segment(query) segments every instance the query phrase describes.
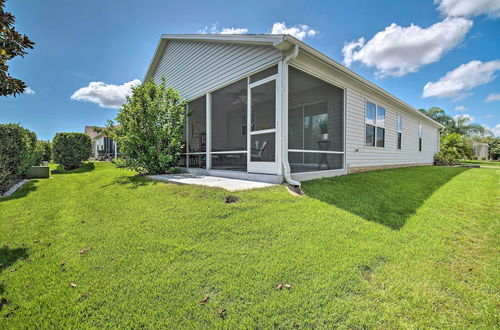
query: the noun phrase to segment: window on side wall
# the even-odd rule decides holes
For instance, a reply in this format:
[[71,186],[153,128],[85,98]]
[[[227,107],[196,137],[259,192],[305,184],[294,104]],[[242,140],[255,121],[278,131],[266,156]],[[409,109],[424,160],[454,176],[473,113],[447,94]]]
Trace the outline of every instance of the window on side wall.
[[365,116],[365,142],[366,146],[381,147],[385,147],[385,108],[376,105],[372,103],[367,101],[366,103]]
[[403,120],[402,115],[397,115],[397,149],[402,149],[402,130]]
[[419,124],[418,136],[419,138],[419,151],[422,151],[422,143],[423,133],[423,129],[422,124]]

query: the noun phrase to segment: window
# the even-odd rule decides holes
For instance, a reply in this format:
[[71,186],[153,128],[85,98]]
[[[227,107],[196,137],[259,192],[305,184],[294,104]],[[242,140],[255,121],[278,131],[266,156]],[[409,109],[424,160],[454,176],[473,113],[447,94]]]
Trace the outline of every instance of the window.
[[401,115],[397,115],[397,149],[401,149],[402,147],[402,123],[403,119]]
[[365,127],[366,145],[368,146],[385,147],[385,108],[376,105],[372,103],[367,101],[366,103],[365,116]]
[[422,124],[419,124],[418,137],[419,135],[419,151],[422,151],[422,145],[423,129]]

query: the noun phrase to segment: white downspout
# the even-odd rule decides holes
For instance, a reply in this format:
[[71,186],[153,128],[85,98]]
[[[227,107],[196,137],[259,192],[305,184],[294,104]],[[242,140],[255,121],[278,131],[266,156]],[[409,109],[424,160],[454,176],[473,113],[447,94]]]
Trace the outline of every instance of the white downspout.
[[283,59],[282,66],[283,71],[282,78],[282,94],[281,92],[282,100],[282,156],[282,160],[283,172],[286,182],[293,186],[299,187],[300,189],[301,183],[291,178],[291,174],[290,167],[288,159],[288,62],[293,59],[297,57],[299,52],[299,46],[294,44],[293,50],[290,54]]

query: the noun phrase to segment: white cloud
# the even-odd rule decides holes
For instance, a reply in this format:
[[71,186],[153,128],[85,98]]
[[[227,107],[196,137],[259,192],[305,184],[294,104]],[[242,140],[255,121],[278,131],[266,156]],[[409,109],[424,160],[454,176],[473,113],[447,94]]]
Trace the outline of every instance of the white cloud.
[[35,91],[29,86],[28,86],[24,89],[23,94],[35,94]]
[[500,60],[485,62],[475,60],[462,65],[448,72],[436,82],[428,82],[424,87],[422,97],[452,98],[456,101],[461,100],[472,94],[466,91],[468,91],[476,87],[493,81],[496,77],[494,73],[500,69]]
[[485,102],[487,102],[500,101],[500,93],[493,93],[489,95],[488,96],[485,100]]
[[107,84],[103,82],[90,82],[88,86],[79,89],[72,94],[71,99],[81,101],[85,101],[95,103],[104,108],[120,108],[126,100],[126,96],[130,95],[132,87],[141,84],[140,80],[136,79],[121,85]]
[[491,128],[485,125],[482,125],[486,130],[492,132],[493,135],[497,137],[500,137],[500,124],[495,124],[497,125],[493,128]]
[[453,117],[455,121],[462,118],[466,118],[469,119],[470,122],[474,122],[475,120],[476,119],[472,116],[468,114],[458,114]]
[[464,112],[468,110],[468,108],[462,105],[458,106],[457,105],[454,109],[455,111],[460,112]]
[[236,28],[232,27],[230,28],[223,28],[220,33],[221,34],[244,34],[248,32],[248,29],[246,28]]
[[217,27],[218,23],[213,23],[213,24],[205,26],[203,29],[198,30],[198,33],[203,34],[218,34],[219,32]]
[[376,74],[381,77],[388,76],[400,76],[418,71],[420,67],[437,61],[447,52],[459,44],[473,25],[473,21],[463,18],[447,18],[426,28],[412,24],[408,27],[401,27],[394,23],[374,35],[370,40],[366,41],[363,37],[349,43],[345,43],[342,51],[344,56],[344,64],[350,66],[353,62],[358,61],[369,67],[377,68]]
[[288,34],[302,41],[306,37],[312,37],[316,36],[319,32],[318,30],[311,29],[308,25],[300,24],[294,26],[288,27],[286,26],[285,22],[275,22],[272,27],[271,34]]
[[495,136],[500,136],[500,124],[497,124],[494,128],[490,129]]
[[488,114],[484,117],[488,119],[494,118],[494,115],[490,114]]
[[198,30],[198,33],[205,34],[243,34],[248,33],[248,29],[246,28],[238,28],[234,27],[224,28],[221,30],[219,30],[218,25],[218,23],[214,23],[206,26],[202,29]]
[[491,17],[496,18],[500,17],[500,1],[496,0],[435,0],[434,2],[438,5],[438,9],[443,15],[448,16],[456,17],[457,16],[463,16],[467,17],[476,16],[483,14],[487,14]]

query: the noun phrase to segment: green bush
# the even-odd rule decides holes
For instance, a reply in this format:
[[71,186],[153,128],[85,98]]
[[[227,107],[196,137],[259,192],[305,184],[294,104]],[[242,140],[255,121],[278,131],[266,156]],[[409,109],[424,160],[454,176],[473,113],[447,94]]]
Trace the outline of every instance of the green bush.
[[452,149],[443,149],[434,155],[434,164],[440,166],[451,166],[459,164],[459,159],[460,161],[461,156],[458,152]]
[[0,124],[0,192],[3,192],[9,184],[25,174],[28,168],[34,164],[36,156],[36,143],[37,139],[35,133],[16,124]]
[[53,151],[53,157],[55,161],[67,170],[68,170],[80,167],[83,161],[87,160],[91,155],[91,139],[86,133],[57,133],[54,138],[52,143]]
[[123,156],[123,161],[120,161],[119,166],[124,166],[139,172],[152,174],[165,173],[175,166],[183,148],[183,141],[182,137],[186,113],[185,108],[185,103],[174,89],[166,88],[164,79],[161,84],[155,84],[153,80],[132,88],[132,96],[127,97],[127,101],[120,110],[116,118],[117,126],[111,120],[106,129],[106,133],[118,144],[118,148]]
[[452,150],[458,153],[461,159],[470,159],[474,156],[473,151],[470,140],[465,136],[455,133],[444,135],[441,140],[441,150]]

